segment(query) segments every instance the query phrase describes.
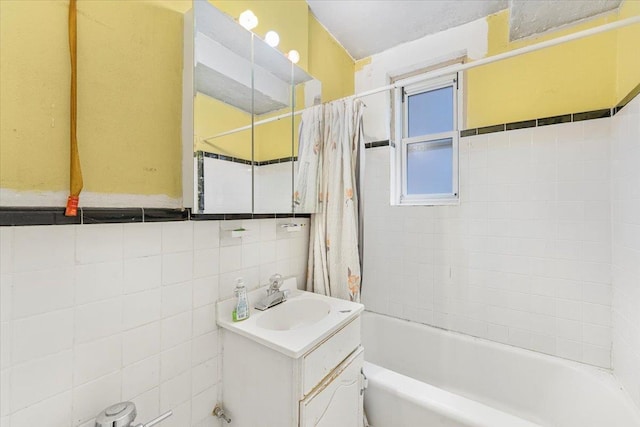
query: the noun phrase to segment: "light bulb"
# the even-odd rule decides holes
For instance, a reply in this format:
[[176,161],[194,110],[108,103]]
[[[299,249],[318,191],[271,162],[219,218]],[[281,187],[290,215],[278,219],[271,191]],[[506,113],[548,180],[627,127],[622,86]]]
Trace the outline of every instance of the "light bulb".
[[258,25],[258,19],[256,15],[250,10],[245,10],[247,11],[242,12],[239,17],[239,22],[241,26],[248,30],[252,30],[254,28]]
[[295,64],[299,62],[300,58],[300,56],[299,52],[295,50],[291,50],[287,55],[288,59],[293,63]]
[[278,46],[280,39],[278,34],[276,31],[270,30],[265,35],[265,40],[268,45],[274,48]]

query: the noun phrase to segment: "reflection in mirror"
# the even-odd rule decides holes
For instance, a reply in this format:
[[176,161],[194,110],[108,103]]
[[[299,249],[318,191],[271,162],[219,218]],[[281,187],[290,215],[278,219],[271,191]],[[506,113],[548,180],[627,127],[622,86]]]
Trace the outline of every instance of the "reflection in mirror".
[[254,197],[254,213],[286,213],[291,211],[291,163],[293,152],[292,148],[291,109],[289,104],[287,107],[270,114],[256,115],[253,121],[257,122],[285,114],[283,118],[256,126],[254,133],[254,143],[256,158]]
[[[314,157],[312,153],[317,153],[321,144],[323,128],[321,124],[324,110],[321,104],[322,83],[316,79],[304,83],[304,95],[305,109],[297,109],[294,121],[296,130],[294,144],[295,161],[293,166],[292,203],[294,213],[316,213],[318,209],[318,193],[317,183],[308,181],[310,176],[317,176],[317,169],[320,165],[309,160]],[[299,145],[302,140],[304,145]]]
[[298,132],[300,120],[300,115],[294,115],[304,107],[304,93],[305,83],[300,83],[294,74],[290,91],[290,103],[289,108],[272,113],[254,117],[256,125],[254,143],[258,162],[255,172],[254,213],[292,213],[293,177],[298,147]]
[[[286,87],[287,103],[286,108],[273,108],[269,111],[255,109],[254,150],[256,157],[254,172],[254,213],[292,213],[292,205],[294,161],[297,151],[297,132],[300,116],[294,116],[294,112],[304,105],[304,85],[313,78],[293,63],[299,60],[299,54],[293,50],[290,54],[291,60],[274,47],[256,37],[255,50],[255,62],[256,84],[254,92],[256,96],[262,92],[257,76],[262,74],[276,77],[278,82],[271,80],[270,83],[275,86]],[[292,55],[298,55],[296,60]]]
[[[194,5],[194,85],[195,89],[194,106],[194,138],[197,203],[195,207],[199,213],[248,213],[252,211],[252,171],[253,151],[251,125],[252,117],[252,94],[251,34],[205,0],[195,0]],[[243,129],[236,132],[228,132],[236,129]]]

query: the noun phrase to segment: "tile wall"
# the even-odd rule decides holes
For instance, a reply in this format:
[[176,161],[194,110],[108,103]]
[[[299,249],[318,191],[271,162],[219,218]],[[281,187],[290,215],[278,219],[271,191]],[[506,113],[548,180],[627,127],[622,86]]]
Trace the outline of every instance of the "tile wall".
[[[308,233],[285,233],[277,224],[288,219],[238,221],[195,221],[129,224],[9,227],[0,228],[1,339],[0,370],[0,426],[5,427],[93,427],[93,417],[110,404],[133,399],[139,410],[138,422],[144,422],[169,409],[175,413],[163,426],[217,426],[219,422],[209,414],[222,393],[219,381],[220,363],[215,303],[218,299],[232,296],[233,279],[242,275],[251,289],[276,272],[303,278],[306,270]],[[226,230],[241,226],[249,231],[242,239],[232,238]]]
[[611,366],[611,294],[610,119],[599,119],[460,138],[460,204],[455,206],[429,207],[389,207],[389,147],[373,148],[366,151],[365,214],[365,257],[362,298],[369,310],[432,325],[607,368]]
[[290,162],[285,162],[259,166],[254,169],[256,174],[255,181],[255,191],[254,196],[256,213],[265,212],[290,212],[292,203],[291,190],[287,191],[282,191],[282,189],[291,189],[292,185],[292,168],[297,168],[297,161],[293,164]]
[[[206,212],[221,212],[238,213],[251,212],[252,208],[251,204],[252,196],[251,166],[239,163],[204,157],[203,162],[205,182],[204,194],[205,204],[204,208]],[[206,183],[215,183],[215,185],[206,185]],[[197,164],[194,169],[197,170]]]
[[[252,211],[252,170],[250,165],[222,160],[204,157],[204,174],[207,182],[218,183],[214,185],[205,185],[205,212],[236,212],[243,213]],[[254,171],[255,188],[253,195],[255,206],[254,213],[291,213],[291,191],[280,191],[284,189],[291,189],[292,177],[292,165],[290,161],[279,163],[255,166]]]
[[612,270],[613,292],[613,360],[614,372],[640,409],[640,96],[626,106],[613,118],[612,161],[613,251]]

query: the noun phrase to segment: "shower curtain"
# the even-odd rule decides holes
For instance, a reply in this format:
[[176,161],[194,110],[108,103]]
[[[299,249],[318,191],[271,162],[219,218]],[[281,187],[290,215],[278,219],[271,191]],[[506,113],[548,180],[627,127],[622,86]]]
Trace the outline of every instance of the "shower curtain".
[[309,109],[303,113],[300,134],[299,166],[295,202],[300,207],[311,208],[305,212],[317,212],[311,215],[307,290],[322,294],[359,302],[360,298],[361,270],[359,250],[359,216],[357,182],[356,178],[358,157],[363,141],[362,116],[364,104],[358,100],[342,100]]

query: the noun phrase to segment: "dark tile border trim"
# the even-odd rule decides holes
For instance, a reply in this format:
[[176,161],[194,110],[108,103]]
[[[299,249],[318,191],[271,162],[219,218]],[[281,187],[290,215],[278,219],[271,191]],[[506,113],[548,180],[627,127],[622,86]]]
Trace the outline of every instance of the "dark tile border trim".
[[252,165],[252,161],[240,158],[213,153],[202,151],[198,151],[194,154],[197,156],[203,155],[201,156],[208,158],[215,159],[248,165]]
[[275,159],[259,162],[255,162],[253,163],[257,166],[262,166],[280,163],[287,163],[293,161],[297,161],[297,156],[292,156],[294,157],[287,157],[283,158]]
[[388,146],[390,145],[390,141],[388,140],[380,140],[382,141],[377,141],[366,143],[365,144],[365,149],[381,147]]
[[134,208],[80,208],[78,217],[68,217],[64,216],[65,209],[52,207],[0,207],[0,226],[25,226],[48,225],[132,223],[185,221],[192,220],[196,221],[213,220],[219,221],[232,220],[286,218],[310,218],[311,214],[304,214],[262,213],[256,214],[246,213],[224,214],[192,214],[190,209]]
[[483,127],[481,127],[477,129],[477,133],[478,135],[490,133],[501,132],[505,130],[505,124],[498,124],[500,125],[495,125]]
[[64,214],[66,208],[50,208],[44,207],[40,208],[24,207],[0,207],[0,226],[40,225],[55,225],[80,224],[82,219],[81,215],[74,217],[66,217]]
[[572,114],[564,114],[566,115],[561,115],[537,119],[537,125],[540,126],[544,126],[558,124],[571,122],[572,120]]
[[133,208],[111,209],[107,208],[103,209],[97,208],[82,208],[81,212],[82,216],[82,223],[87,224],[123,223],[132,223],[143,222],[144,216],[142,208]]
[[248,220],[265,219],[288,218],[310,218],[311,214],[295,214],[287,213],[289,214],[277,213],[259,213],[255,214],[247,213],[243,214],[236,213],[234,214],[191,214],[191,220],[195,221],[208,220]]
[[535,127],[537,123],[535,119],[531,120],[529,120],[516,122],[508,123],[505,125],[506,131],[526,128]]
[[[542,118],[528,120],[475,128],[471,128],[460,131],[460,137],[465,137],[519,129],[544,126],[565,123],[604,118],[610,117],[622,108],[621,106],[617,111],[615,109],[602,109]],[[640,84],[638,89],[640,92]]]
[[199,161],[205,157],[215,159],[237,163],[248,165],[262,166],[280,163],[284,163],[293,161],[297,161],[297,156],[295,156],[280,158],[263,161],[253,161],[245,159],[222,155],[203,151],[198,151],[193,154]]
[[157,222],[180,221],[185,221],[190,219],[190,209],[172,209],[150,208],[143,208],[143,222]]
[[242,213],[237,213],[235,214],[225,214],[225,220],[248,220],[253,218],[253,214],[249,213],[244,214]]
[[202,221],[211,220],[218,221],[226,219],[224,214],[193,214],[192,212],[191,216],[191,220],[194,221]]
[[460,131],[460,137],[465,137],[496,132],[512,130],[540,126],[544,126],[563,123],[574,122],[611,117],[618,113],[623,108],[637,96],[640,95],[640,83],[634,88],[617,105],[611,108],[594,110],[590,111],[573,113],[549,117],[528,120],[495,125],[478,128],[471,128]]
[[204,156],[202,150],[197,153],[197,169],[196,173],[197,173],[198,206],[198,210],[202,212],[205,208],[204,201],[205,188],[204,169]]
[[589,112],[573,113],[573,122],[603,118],[611,117],[611,109],[600,109],[602,110],[587,111]]

